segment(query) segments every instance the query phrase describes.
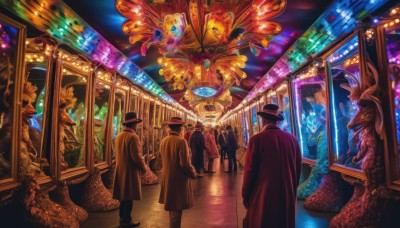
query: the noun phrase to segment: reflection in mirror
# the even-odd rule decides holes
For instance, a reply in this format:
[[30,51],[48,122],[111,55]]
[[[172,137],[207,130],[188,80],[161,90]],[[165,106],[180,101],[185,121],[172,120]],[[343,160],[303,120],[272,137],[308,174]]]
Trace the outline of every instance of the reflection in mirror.
[[22,129],[23,143],[26,143],[22,148],[28,150],[31,158],[34,169],[37,173],[42,173],[43,170],[46,175],[50,175],[49,165],[50,155],[44,151],[43,152],[44,126],[43,118],[46,104],[45,99],[46,95],[47,65],[48,64],[47,57],[42,53],[26,53],[25,57],[26,67],[25,65],[26,71],[27,81],[24,86],[23,95],[22,118],[23,116]]
[[115,93],[114,104],[113,123],[113,138],[112,136],[113,141],[112,146],[113,144],[112,151],[112,159],[115,159],[114,145],[115,137],[121,132],[123,127],[122,124],[123,120],[123,116],[125,112],[125,92],[119,89],[116,89]]
[[105,161],[106,147],[106,135],[107,117],[109,106],[110,86],[101,82],[96,82],[95,95],[94,118],[94,160],[95,164]]
[[279,125],[280,129],[289,133],[293,133],[292,131],[291,120],[291,116],[289,99],[288,88],[286,83],[283,83],[282,85],[277,88],[276,92],[277,98],[280,114],[284,116],[284,120],[279,122],[278,123],[278,127]]
[[253,131],[253,135],[257,134],[258,132],[258,122],[257,111],[256,106],[253,106],[251,109],[251,123]]
[[400,177],[400,24],[396,23],[391,26],[385,29],[386,37],[386,46],[389,63],[389,68],[390,78],[392,82],[393,99],[394,105],[393,103],[394,110],[393,110],[395,118],[397,139],[397,160],[398,158],[397,165],[397,176]]
[[276,92],[272,90],[269,90],[267,94],[267,102],[269,103],[278,105],[277,97],[276,96]]
[[149,105],[150,101],[148,99],[144,99],[146,100],[143,100],[143,113],[142,132],[142,151],[143,155],[148,154],[149,148],[148,144],[150,135],[149,134]]
[[80,167],[85,165],[85,151],[84,144],[86,120],[86,101],[87,81],[85,77],[71,70],[64,68],[61,86],[59,106],[59,112],[60,154],[61,152],[60,167],[62,171],[70,168]]
[[330,74],[331,78],[330,100],[331,118],[331,129],[333,152],[333,161],[338,164],[357,169],[361,169],[362,160],[356,162],[352,159],[358,154],[359,134],[359,129],[348,129],[347,125],[354,116],[358,110],[357,105],[348,97],[350,93],[346,88],[346,84],[352,86],[360,81],[360,73],[358,45],[358,37],[355,36],[336,51],[328,57],[328,61],[331,66],[331,70]]
[[244,110],[243,112],[242,110],[241,117],[242,125],[243,139],[244,146],[247,146],[249,138],[248,120],[248,119],[246,115]]
[[[14,68],[16,60],[17,49],[18,31],[17,29],[5,23],[0,22],[0,33],[1,37],[0,42],[0,110],[0,180],[12,177],[11,176],[12,156],[12,128],[14,117],[13,108],[14,98]],[[28,156],[25,154],[21,153],[21,156]]]
[[326,122],[325,86],[323,77],[316,74],[316,69],[312,68],[308,73],[310,76],[304,78],[301,76],[294,81],[294,90],[296,94],[295,106],[297,115],[298,134],[303,157],[314,160],[318,159],[327,153]]

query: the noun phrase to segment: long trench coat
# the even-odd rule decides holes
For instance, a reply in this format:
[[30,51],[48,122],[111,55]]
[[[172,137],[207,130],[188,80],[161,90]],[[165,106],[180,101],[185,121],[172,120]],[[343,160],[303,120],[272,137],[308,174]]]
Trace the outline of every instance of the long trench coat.
[[195,130],[190,137],[189,142],[190,147],[192,154],[192,162],[195,168],[199,171],[204,167],[204,155],[203,151],[206,149],[205,144],[205,140],[203,135],[200,130]]
[[113,198],[121,201],[126,200],[139,200],[142,198],[141,187],[141,173],[146,172],[146,168],[144,160],[142,156],[141,144],[138,135],[132,130],[128,129],[124,129],[121,133],[118,134],[115,140],[116,171],[115,176],[114,188],[113,193]]
[[276,125],[268,125],[263,131],[251,137],[247,148],[242,191],[244,202],[248,204],[248,208],[247,215],[249,227],[254,228],[268,227],[271,228],[295,228],[295,222],[296,192],[299,181],[301,170],[301,154],[298,142],[294,136],[281,130]]
[[168,211],[177,211],[192,208],[194,199],[193,196],[192,184],[190,178],[194,179],[196,175],[195,169],[192,165],[190,159],[190,152],[186,140],[178,135],[176,132],[170,132],[170,135],[166,137],[161,141],[160,150],[161,157],[163,166],[162,173],[161,191],[159,201],[160,203],[164,204],[164,209]]

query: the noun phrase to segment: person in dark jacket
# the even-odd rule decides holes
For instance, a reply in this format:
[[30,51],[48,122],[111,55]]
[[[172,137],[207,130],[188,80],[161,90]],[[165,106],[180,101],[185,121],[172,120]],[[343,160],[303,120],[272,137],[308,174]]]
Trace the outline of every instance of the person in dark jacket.
[[228,171],[225,172],[230,173],[233,171],[237,171],[236,151],[239,147],[237,140],[236,134],[233,131],[232,127],[229,124],[226,128],[227,132],[228,130],[227,137],[227,144],[226,149],[228,156]]
[[292,135],[282,130],[276,125],[277,121],[281,121],[285,118],[278,112],[279,107],[274,104],[268,104],[264,106],[263,111],[256,113],[263,117],[263,125],[265,126],[261,132],[251,137],[247,148],[242,189],[243,204],[247,209],[247,225],[252,228],[261,227],[276,227],[295,228],[295,214],[297,191],[301,170],[301,154],[299,145],[297,139]]
[[227,136],[224,129],[222,129],[219,134],[218,137],[218,143],[220,147],[220,154],[221,152],[220,162],[222,163],[226,154],[227,138]]
[[197,173],[197,177],[203,177],[200,174],[203,169],[204,172],[204,164],[203,153],[206,148],[204,135],[202,133],[202,127],[201,123],[197,123],[193,132],[191,136],[190,137],[189,142],[192,154],[192,163],[195,168]]

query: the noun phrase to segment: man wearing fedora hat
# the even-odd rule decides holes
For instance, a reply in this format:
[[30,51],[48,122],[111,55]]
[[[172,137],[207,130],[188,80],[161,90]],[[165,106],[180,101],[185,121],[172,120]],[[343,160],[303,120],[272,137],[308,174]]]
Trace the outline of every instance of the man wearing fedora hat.
[[169,136],[165,137],[160,144],[160,151],[162,163],[162,175],[163,175],[159,202],[164,204],[164,209],[170,212],[170,228],[177,228],[181,227],[182,210],[188,209],[193,206],[193,192],[190,178],[193,179],[196,177],[196,172],[190,161],[190,152],[186,140],[180,136],[181,134],[183,124],[181,117],[172,117],[168,123],[170,130]]
[[301,169],[301,154],[299,145],[296,138],[292,135],[280,129],[276,125],[278,121],[282,121],[284,118],[278,111],[279,107],[274,104],[268,104],[263,107],[263,111],[256,113],[262,117],[264,127],[261,132],[251,137],[247,148],[242,189],[243,202],[247,210],[246,218],[248,227],[295,227],[295,212],[297,192],[296,192],[299,181]]
[[197,173],[197,177],[201,178],[202,177],[201,172],[201,170],[205,171],[204,166],[204,150],[206,149],[204,136],[202,133],[202,124],[198,121],[195,126],[194,132],[192,134],[189,140],[189,144],[191,149],[192,155],[192,162],[195,168]]
[[133,222],[131,217],[132,205],[132,200],[140,200],[142,196],[141,189],[141,174],[146,172],[146,168],[144,160],[142,156],[142,152],[140,140],[135,131],[138,123],[142,122],[142,120],[137,118],[137,114],[134,112],[129,112],[125,114],[125,121],[121,124],[124,126],[123,130],[116,136],[115,143],[116,169],[113,194],[113,198],[120,200],[120,210],[119,208],[120,223],[121,227],[135,227],[140,225],[140,222]]

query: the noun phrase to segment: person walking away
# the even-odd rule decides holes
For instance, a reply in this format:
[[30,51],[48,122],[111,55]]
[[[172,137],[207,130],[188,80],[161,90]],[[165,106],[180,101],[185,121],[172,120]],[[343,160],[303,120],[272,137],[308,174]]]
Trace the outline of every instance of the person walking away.
[[187,129],[185,133],[184,134],[184,139],[185,139],[188,144],[189,142],[189,140],[191,135],[193,131],[193,126],[192,124],[188,124],[187,127]]
[[129,112],[125,114],[125,122],[121,123],[124,127],[123,130],[116,136],[115,143],[116,169],[113,196],[114,199],[118,199],[120,202],[119,217],[120,215],[120,227],[135,227],[140,225],[140,222],[133,222],[132,220],[131,213],[133,204],[132,200],[141,200],[142,196],[141,187],[141,174],[146,172],[146,168],[144,160],[142,156],[141,142],[136,132],[136,128],[138,123],[142,122],[142,120],[137,118],[137,114],[134,112]]
[[237,138],[230,125],[229,124],[226,128],[227,132],[228,130],[227,137],[227,144],[226,148],[228,156],[228,171],[225,172],[230,173],[231,173],[233,168],[233,171],[237,171],[236,151],[239,147],[238,145]]
[[190,152],[186,140],[180,136],[183,123],[181,117],[171,117],[168,125],[171,130],[169,135],[161,141],[160,150],[163,167],[162,172],[162,181],[159,202],[164,205],[164,209],[170,213],[170,228],[181,228],[182,211],[191,208],[193,205],[193,192],[190,178],[193,179],[196,177],[196,170],[192,165],[190,159]]
[[221,130],[218,136],[218,143],[220,147],[221,154],[220,158],[220,162],[223,163],[224,158],[226,154],[227,141],[225,140],[227,140],[227,136],[224,129],[221,129]]
[[216,143],[218,149],[219,144],[218,146],[218,137],[220,129],[220,126],[218,125],[217,124],[212,133],[214,135],[214,139]]
[[206,151],[208,158],[208,172],[211,173],[215,173],[213,170],[213,163],[215,158],[218,158],[218,149],[215,140],[214,131],[211,127],[207,133],[206,131],[205,137],[205,141]]
[[203,152],[205,149],[205,141],[204,137],[202,133],[202,127],[201,123],[197,123],[193,132],[189,140],[189,142],[192,154],[192,163],[195,168],[197,173],[197,177],[201,178],[202,177],[201,172],[202,169],[203,171],[204,162],[203,156]]
[[299,145],[296,138],[292,135],[282,130],[277,127],[277,121],[281,121],[285,118],[278,112],[279,107],[274,104],[268,104],[264,106],[262,111],[256,113],[262,117],[264,127],[262,131],[250,138],[247,150],[242,189],[243,204],[247,209],[247,215],[246,215],[248,227],[255,228],[268,227],[275,228],[295,228],[295,222],[296,192],[299,182],[301,169],[301,154]]

